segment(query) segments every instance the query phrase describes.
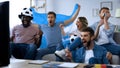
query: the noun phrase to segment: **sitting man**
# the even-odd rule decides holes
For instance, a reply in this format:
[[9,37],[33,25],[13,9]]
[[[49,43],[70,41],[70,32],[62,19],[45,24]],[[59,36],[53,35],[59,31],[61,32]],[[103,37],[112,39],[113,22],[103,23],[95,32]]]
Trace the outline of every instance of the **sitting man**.
[[[113,40],[113,36],[115,27],[111,22],[110,24],[109,20],[111,16],[110,11],[108,7],[103,7],[99,10],[99,14],[100,20],[92,25],[91,24],[91,28],[95,31],[97,29],[99,29],[98,34],[98,35],[95,41],[97,45],[103,46],[103,47],[107,49],[107,51],[113,54],[114,55],[118,55],[120,58],[120,45],[119,44],[115,44],[117,43]],[[112,61],[111,62],[112,64]]]
[[71,18],[67,20],[63,21],[59,22],[61,21],[57,22],[56,21],[56,13],[52,11],[48,12],[47,17],[47,19],[48,23],[46,24],[41,24],[40,27],[41,31],[42,30],[45,37],[47,43],[47,47],[46,48],[42,48],[37,51],[36,58],[34,59],[39,60],[41,60],[43,56],[48,54],[52,54],[56,51],[56,47],[62,44],[62,39],[61,30],[59,26],[60,24],[64,24],[62,25],[66,26],[75,20],[79,13],[80,9],[80,5],[78,3],[77,5],[77,9]]
[[[68,51],[70,51],[72,52],[76,50],[76,48],[79,48],[82,47],[82,44],[80,43],[81,39],[79,35],[80,35],[80,30],[82,30],[82,26],[85,27],[85,26],[83,26],[82,24],[79,24],[80,25],[76,24],[77,25],[77,29],[79,29],[79,32],[77,32],[78,37],[79,36],[78,38],[75,39],[71,44],[69,44]],[[67,57],[65,57],[65,52],[64,49],[60,51],[59,50],[55,52],[55,55],[56,55],[63,60],[64,59],[65,60]],[[95,33],[93,39],[95,39],[95,42],[98,36],[99,36],[99,29],[100,29],[100,27],[102,25],[102,23],[99,23],[98,25],[95,25],[97,27],[95,28]],[[109,59],[110,63],[112,63],[111,58],[112,58],[112,54],[108,51],[106,56]],[[82,23],[85,23],[87,21],[83,19],[83,20],[78,20],[81,21]],[[59,48],[64,48],[65,47],[59,46]],[[73,62],[75,59],[74,59],[74,56],[72,57],[73,58]],[[64,31],[62,33],[65,34]],[[74,54],[71,54],[74,55]],[[87,27],[87,26],[86,26]],[[62,29],[63,30],[63,29]],[[99,44],[98,44],[99,45]],[[67,49],[66,49],[67,50]]]
[[[109,63],[107,57],[106,59],[107,50],[103,47],[99,46],[96,44],[95,44],[94,40],[93,36],[94,38],[94,32],[92,28],[88,27],[83,29],[82,30],[80,34],[81,34],[81,42],[83,45],[83,47],[79,48],[76,52],[76,58],[75,62],[83,63],[90,64],[108,64]],[[70,51],[68,51],[67,53],[66,51],[66,55],[70,60],[72,56]]]
[[33,59],[35,58],[35,54],[37,49],[37,47],[39,47],[42,34],[42,32],[43,31],[39,30],[38,25],[32,23],[31,20],[33,19],[32,10],[27,8],[24,8],[20,15],[18,15],[22,22],[22,24],[18,25],[13,28],[12,33],[10,40],[11,40],[10,47],[10,51],[12,55],[16,58],[21,59]]

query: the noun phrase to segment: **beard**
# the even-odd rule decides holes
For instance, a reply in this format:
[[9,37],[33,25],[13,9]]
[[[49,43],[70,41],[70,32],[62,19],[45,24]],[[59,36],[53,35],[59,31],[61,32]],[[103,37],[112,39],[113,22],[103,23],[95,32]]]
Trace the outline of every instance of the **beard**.
[[30,26],[30,23],[24,24],[23,22],[22,24],[24,28],[26,28]]
[[89,48],[90,46],[91,41],[88,41],[86,47]]
[[24,28],[26,28],[30,26],[30,24],[22,24]]
[[30,22],[32,21],[22,21],[22,24],[24,28],[26,28],[30,26]]

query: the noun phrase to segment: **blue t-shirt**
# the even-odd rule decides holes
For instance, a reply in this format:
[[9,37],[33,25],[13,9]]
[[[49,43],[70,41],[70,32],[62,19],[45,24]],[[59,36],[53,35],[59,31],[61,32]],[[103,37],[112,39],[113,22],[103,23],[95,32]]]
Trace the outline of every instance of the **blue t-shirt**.
[[60,22],[58,23],[54,23],[56,24],[52,27],[51,27],[47,24],[42,24],[41,23],[40,28],[43,32],[43,34],[46,40],[47,46],[48,47],[56,46],[58,44],[62,42],[62,39],[61,30],[59,26],[59,25],[64,23],[65,22]]

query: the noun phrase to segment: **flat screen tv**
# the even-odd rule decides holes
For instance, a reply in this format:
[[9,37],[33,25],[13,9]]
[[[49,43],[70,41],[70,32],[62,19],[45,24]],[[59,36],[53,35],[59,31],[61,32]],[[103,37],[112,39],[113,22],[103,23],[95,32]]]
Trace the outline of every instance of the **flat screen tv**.
[[9,55],[10,57],[9,50],[9,1],[2,1],[4,2],[0,2],[0,67],[3,66],[7,66],[10,62]]

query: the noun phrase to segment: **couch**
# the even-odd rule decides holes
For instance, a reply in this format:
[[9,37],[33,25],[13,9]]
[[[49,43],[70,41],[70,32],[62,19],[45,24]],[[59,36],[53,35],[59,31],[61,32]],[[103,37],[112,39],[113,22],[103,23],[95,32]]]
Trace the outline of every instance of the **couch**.
[[[56,56],[53,54],[49,54],[42,57],[44,58],[41,59],[45,60],[54,61],[56,60]],[[113,55],[112,57],[112,61],[113,63],[111,64],[119,65],[120,63],[120,57],[116,55]],[[115,32],[113,38],[117,44],[120,44],[120,32]]]
[[[114,32],[114,34],[113,38],[117,44],[120,44],[120,32]],[[112,58],[113,64],[120,64],[120,57],[116,55],[113,55]]]
[[55,54],[48,54],[42,57],[43,60],[55,61],[56,61],[56,57]]

